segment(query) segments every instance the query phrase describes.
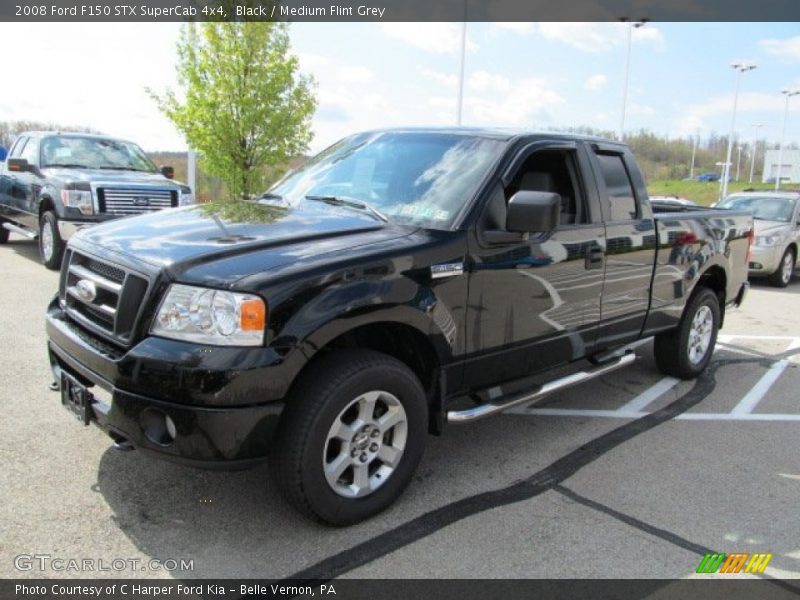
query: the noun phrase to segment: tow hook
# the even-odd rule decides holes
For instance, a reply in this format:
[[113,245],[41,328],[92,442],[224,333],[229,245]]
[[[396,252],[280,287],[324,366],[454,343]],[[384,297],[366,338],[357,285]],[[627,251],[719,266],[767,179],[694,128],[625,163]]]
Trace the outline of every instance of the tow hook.
[[59,382],[54,380],[54,381],[50,383],[48,387],[50,391],[54,391],[55,392],[60,391],[60,384]]

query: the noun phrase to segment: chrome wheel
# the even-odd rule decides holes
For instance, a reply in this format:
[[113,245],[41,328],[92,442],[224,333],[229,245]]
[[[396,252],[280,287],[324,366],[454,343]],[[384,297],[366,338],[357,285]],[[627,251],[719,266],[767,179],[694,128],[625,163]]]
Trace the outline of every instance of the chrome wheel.
[[51,223],[46,219],[42,222],[40,235],[41,249],[44,260],[48,262],[52,260],[54,253],[54,232]]
[[323,452],[323,467],[326,479],[332,490],[339,495],[349,498],[364,497],[376,491],[389,479],[399,464],[406,446],[408,425],[405,409],[396,396],[384,391],[371,391],[357,397],[342,410],[329,430]]
[[784,284],[788,284],[791,279],[794,266],[794,258],[791,252],[789,251],[784,254],[781,266],[781,279]]
[[702,362],[708,352],[711,342],[714,326],[714,317],[711,309],[707,306],[701,306],[694,315],[688,337],[688,356],[691,363],[696,365]]

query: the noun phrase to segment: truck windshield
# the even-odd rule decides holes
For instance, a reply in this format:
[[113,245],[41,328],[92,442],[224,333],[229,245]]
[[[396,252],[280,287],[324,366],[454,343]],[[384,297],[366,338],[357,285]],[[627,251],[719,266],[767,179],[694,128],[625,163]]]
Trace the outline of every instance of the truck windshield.
[[265,199],[278,198],[292,206],[316,197],[345,198],[352,201],[362,201],[395,221],[433,229],[449,229],[466,203],[476,191],[481,181],[502,152],[505,143],[499,140],[454,133],[406,132],[373,132],[349,137],[328,148],[297,170],[288,174],[264,195]]
[[156,172],[156,167],[139,147],[133,143],[110,139],[72,136],[50,136],[43,138],[41,145],[41,161],[42,167],[62,167]]
[[730,196],[718,204],[718,208],[738,210],[744,210],[752,212],[755,219],[785,222],[790,222],[796,201],[790,198],[780,197],[756,196]]

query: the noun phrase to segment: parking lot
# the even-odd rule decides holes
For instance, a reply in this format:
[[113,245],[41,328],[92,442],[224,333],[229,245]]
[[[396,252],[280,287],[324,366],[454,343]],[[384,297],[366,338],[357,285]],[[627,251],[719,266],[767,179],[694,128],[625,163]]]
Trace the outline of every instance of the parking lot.
[[[351,528],[335,529],[308,522],[286,506],[271,487],[267,466],[233,473],[199,471],[114,450],[108,438],[94,427],[84,428],[61,407],[58,395],[48,390],[51,379],[46,357],[43,313],[57,286],[57,275],[39,265],[35,244],[14,236],[0,251],[0,290],[2,389],[0,441],[2,503],[0,573],[3,577],[93,577],[99,573],[15,568],[15,556],[26,555],[113,560],[192,559],[193,571],[172,571],[174,577],[222,578],[347,577],[384,578],[470,577],[691,578],[706,552],[773,553],[764,578],[800,578],[798,507],[800,486],[800,280],[781,291],[756,282],[743,308],[729,313],[715,358],[706,374],[693,383],[664,378],[655,368],[649,341],[637,346],[637,363],[584,386],[558,393],[533,407],[518,408],[494,419],[449,429],[444,436],[430,439],[417,477],[401,499],[385,513]],[[169,574],[150,565],[103,572],[104,577],[163,577]]]

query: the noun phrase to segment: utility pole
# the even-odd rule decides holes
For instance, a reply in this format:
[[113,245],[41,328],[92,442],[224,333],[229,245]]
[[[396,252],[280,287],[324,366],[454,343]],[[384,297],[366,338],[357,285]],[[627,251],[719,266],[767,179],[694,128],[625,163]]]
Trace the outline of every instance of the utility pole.
[[777,171],[776,175],[775,188],[776,191],[780,189],[780,185],[782,173],[782,165],[784,145],[789,109],[789,101],[790,97],[800,94],[800,90],[792,90],[786,89],[781,92],[785,97],[785,107],[782,130],[778,159]]
[[466,42],[466,32],[467,28],[466,15],[467,8],[465,0],[464,11],[465,20],[462,24],[461,33],[460,62],[459,67],[458,96],[457,103],[457,126],[462,126],[463,99],[464,88],[465,66]]
[[633,30],[641,27],[645,25],[648,20],[630,21],[626,18],[622,18],[621,21],[627,25],[627,39],[625,64],[621,112],[619,134],[619,140],[624,141],[625,122],[629,81],[630,61]]
[[765,125],[762,123],[755,123],[751,125],[755,129],[751,151],[752,152],[749,179],[749,183],[753,183],[754,172],[754,168],[758,145],[758,129]]
[[690,179],[694,179],[695,161],[697,148],[699,143],[699,129],[697,133],[694,137],[693,142],[693,147],[691,163],[690,172]]
[[733,139],[735,134],[735,124],[741,75],[743,73],[757,68],[756,63],[740,62],[736,62],[730,66],[736,70],[736,80],[733,109],[725,163],[723,171],[723,179],[720,192],[720,201],[727,195],[728,183],[730,176],[730,169],[732,158]]

